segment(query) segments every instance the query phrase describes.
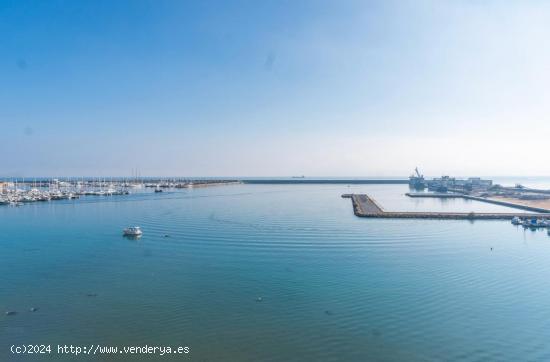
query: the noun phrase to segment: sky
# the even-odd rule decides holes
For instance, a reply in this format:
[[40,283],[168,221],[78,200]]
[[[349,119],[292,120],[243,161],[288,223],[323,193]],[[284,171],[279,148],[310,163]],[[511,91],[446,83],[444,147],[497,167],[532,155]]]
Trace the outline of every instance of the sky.
[[550,3],[541,1],[202,1],[81,1],[0,1],[0,177],[67,176],[130,176],[137,167],[142,176],[408,176],[417,165],[425,175],[493,175],[550,176]]

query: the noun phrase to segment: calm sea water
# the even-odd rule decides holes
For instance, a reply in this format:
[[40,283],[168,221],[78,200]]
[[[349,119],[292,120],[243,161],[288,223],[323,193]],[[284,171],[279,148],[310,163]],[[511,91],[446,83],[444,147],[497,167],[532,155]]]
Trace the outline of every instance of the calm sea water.
[[[349,199],[341,199],[341,193],[368,192],[389,210],[505,211],[503,207],[460,200],[406,199],[406,185],[236,185],[105,198],[93,198],[0,208],[0,361],[78,360],[73,356],[13,356],[7,352],[11,344],[136,345],[190,346],[189,359],[200,361],[363,361],[367,360],[408,361],[550,360],[550,238],[545,232],[524,230],[505,221],[376,220],[355,218]],[[141,225],[145,234],[139,241],[121,238],[121,230],[128,225]],[[150,357],[134,355],[125,360],[182,360],[181,356]],[[82,361],[123,360],[123,356],[80,357]],[[17,315],[5,316],[5,310],[17,310]]]

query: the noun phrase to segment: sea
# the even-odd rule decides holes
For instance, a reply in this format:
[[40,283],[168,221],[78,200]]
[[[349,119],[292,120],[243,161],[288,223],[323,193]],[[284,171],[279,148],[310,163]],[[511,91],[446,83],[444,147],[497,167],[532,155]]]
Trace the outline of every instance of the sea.
[[[506,207],[459,199],[412,199],[405,196],[408,185],[282,184],[239,184],[190,189],[168,189],[158,194],[145,189],[126,196],[94,196],[0,208],[0,361],[455,361],[550,361],[550,237],[545,230],[531,230],[511,225],[509,221],[423,220],[371,219],[354,217],[351,201],[340,196],[346,193],[367,193],[389,211],[510,211]],[[187,347],[187,353],[128,353],[122,348],[129,347]],[[550,179],[509,179],[503,181],[550,189]],[[12,353],[14,347],[50,346],[50,353]],[[142,227],[143,237],[134,240],[122,236],[123,228],[135,225]],[[59,353],[59,346],[81,347],[81,354]],[[98,353],[97,347],[118,347],[117,353]]]

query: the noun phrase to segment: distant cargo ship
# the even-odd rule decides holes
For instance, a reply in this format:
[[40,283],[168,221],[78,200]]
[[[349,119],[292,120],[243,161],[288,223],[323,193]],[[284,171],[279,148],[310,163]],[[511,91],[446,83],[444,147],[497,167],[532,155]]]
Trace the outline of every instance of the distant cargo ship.
[[417,190],[422,190],[426,188],[426,183],[424,177],[420,173],[418,169],[418,167],[415,168],[415,173],[410,176],[409,179],[409,185],[413,188]]

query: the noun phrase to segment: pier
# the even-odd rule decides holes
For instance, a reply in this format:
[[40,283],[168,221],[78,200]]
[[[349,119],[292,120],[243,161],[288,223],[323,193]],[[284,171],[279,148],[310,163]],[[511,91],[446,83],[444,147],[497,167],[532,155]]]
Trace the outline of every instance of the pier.
[[366,194],[344,194],[342,197],[351,199],[354,213],[357,217],[380,218],[395,218],[418,219],[451,219],[474,220],[482,219],[499,220],[510,220],[515,217],[526,218],[550,218],[550,213],[512,213],[487,213],[465,212],[411,212],[385,211],[376,201]]
[[470,200],[478,201],[513,208],[534,212],[541,213],[550,213],[550,209],[539,207],[532,206],[505,201],[482,197],[458,193],[424,193],[421,192],[417,193],[406,193],[407,197],[420,198],[460,198]]
[[541,189],[537,189],[525,187],[510,187],[498,186],[497,189],[513,192],[524,192],[542,194],[550,194],[550,190]]

